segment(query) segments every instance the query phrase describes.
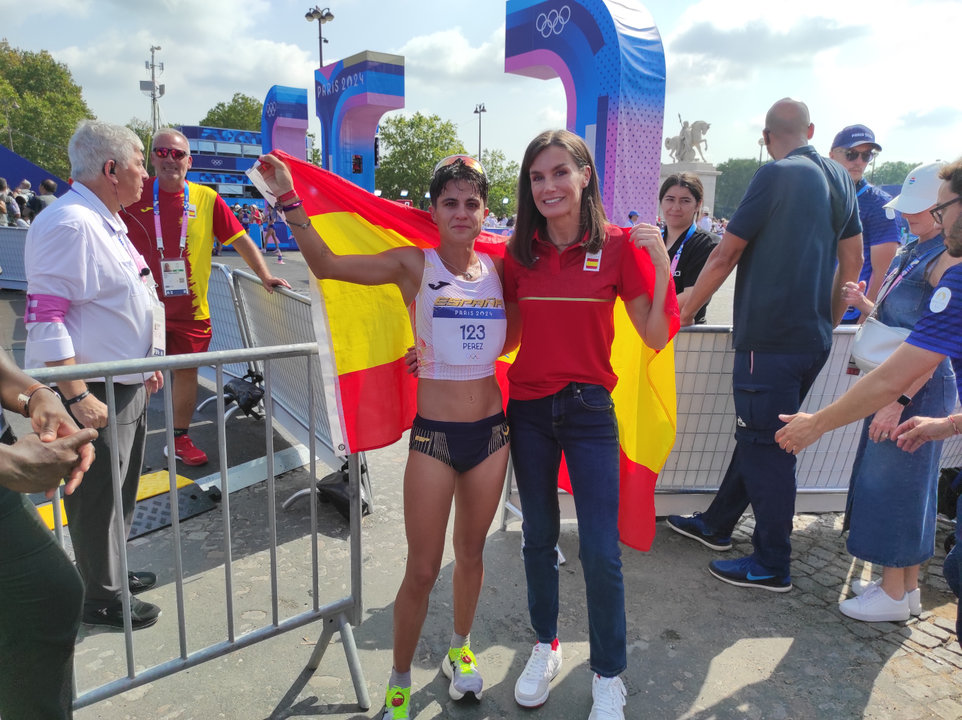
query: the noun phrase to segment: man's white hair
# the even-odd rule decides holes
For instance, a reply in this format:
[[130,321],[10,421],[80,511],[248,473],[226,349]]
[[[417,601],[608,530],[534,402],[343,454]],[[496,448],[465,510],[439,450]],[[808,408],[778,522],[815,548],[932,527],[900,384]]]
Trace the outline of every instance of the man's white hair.
[[71,176],[76,180],[82,181],[92,179],[103,172],[105,163],[112,160],[122,167],[129,167],[137,151],[143,151],[143,142],[133,131],[126,127],[95,120],[82,120],[68,143],[68,154],[71,165]]

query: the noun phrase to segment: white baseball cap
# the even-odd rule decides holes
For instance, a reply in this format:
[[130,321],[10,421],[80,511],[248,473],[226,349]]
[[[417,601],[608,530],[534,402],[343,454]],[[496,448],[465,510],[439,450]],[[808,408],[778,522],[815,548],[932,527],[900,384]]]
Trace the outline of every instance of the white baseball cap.
[[901,193],[885,205],[886,215],[889,219],[894,219],[896,210],[902,213],[912,214],[921,212],[936,204],[939,190],[942,182],[937,175],[945,163],[940,161],[920,165],[910,171],[903,183]]

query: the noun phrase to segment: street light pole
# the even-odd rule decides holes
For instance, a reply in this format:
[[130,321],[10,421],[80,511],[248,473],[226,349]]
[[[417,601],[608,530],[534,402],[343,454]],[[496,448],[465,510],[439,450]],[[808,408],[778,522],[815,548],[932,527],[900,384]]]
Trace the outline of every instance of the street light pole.
[[485,105],[482,103],[477,105],[473,112],[478,115],[478,120],[479,124],[478,131],[478,161],[481,161],[482,148],[481,133],[481,121],[482,113],[486,112]]
[[308,10],[305,15],[305,18],[308,22],[316,20],[318,23],[318,35],[319,55],[320,67],[324,67],[323,58],[323,44],[328,41],[323,37],[322,28],[323,24],[333,20],[334,16],[329,7],[322,10],[317,6],[313,8]]
[[8,136],[8,147],[12,152],[14,149],[12,135],[12,126],[10,123],[10,109],[19,110],[20,108],[19,104],[14,100],[4,104],[5,123]]
[[160,112],[158,100],[165,94],[165,85],[157,83],[158,71],[163,74],[164,68],[164,63],[156,61],[155,53],[162,50],[161,46],[150,46],[151,57],[149,61],[145,61],[145,67],[150,73],[150,81],[140,81],[140,89],[151,98],[151,131],[152,135],[157,133],[160,126]]

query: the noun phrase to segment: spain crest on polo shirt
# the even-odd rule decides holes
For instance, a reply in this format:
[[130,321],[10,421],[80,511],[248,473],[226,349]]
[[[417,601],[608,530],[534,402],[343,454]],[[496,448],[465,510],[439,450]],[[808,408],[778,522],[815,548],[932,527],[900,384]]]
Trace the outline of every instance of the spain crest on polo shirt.
[[592,271],[596,272],[600,271],[600,265],[602,250],[600,249],[596,252],[586,252],[583,270],[586,271]]

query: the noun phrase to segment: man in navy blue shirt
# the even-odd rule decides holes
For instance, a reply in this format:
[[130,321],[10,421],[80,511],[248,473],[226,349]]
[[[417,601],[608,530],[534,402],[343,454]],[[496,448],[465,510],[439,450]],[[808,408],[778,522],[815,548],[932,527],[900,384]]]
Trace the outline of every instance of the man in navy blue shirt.
[[736,446],[718,493],[707,511],[692,517],[668,516],[668,527],[715,550],[730,550],[732,531],[750,503],[754,513],[753,554],[735,560],[710,562],[709,570],[716,578],[734,585],[787,593],[791,588],[790,560],[796,484],[794,455],[782,451],[775,442],[779,413],[795,413],[830,353],[833,327],[838,324],[846,307],[840,291],[845,282],[854,282],[862,263],[861,229],[853,184],[841,165],[820,156],[809,143],[815,131],[806,104],[786,98],[775,103],[767,114],[763,138],[774,162],[760,167],[680,311],[682,325],[691,324],[693,317],[737,265],[734,305],[733,342],[735,351],[733,391],[736,416]]
[[[874,133],[864,125],[852,125],[844,128],[835,136],[829,156],[847,170],[855,185],[863,238],[863,262],[859,278],[861,288],[866,297],[874,303],[886,272],[899,246],[900,238],[899,226],[894,217],[889,218],[884,209],[884,205],[892,200],[889,194],[868,182],[863,176],[868,165],[882,149],[876,141]],[[861,322],[861,312],[857,309],[849,306],[841,323],[850,324]]]

